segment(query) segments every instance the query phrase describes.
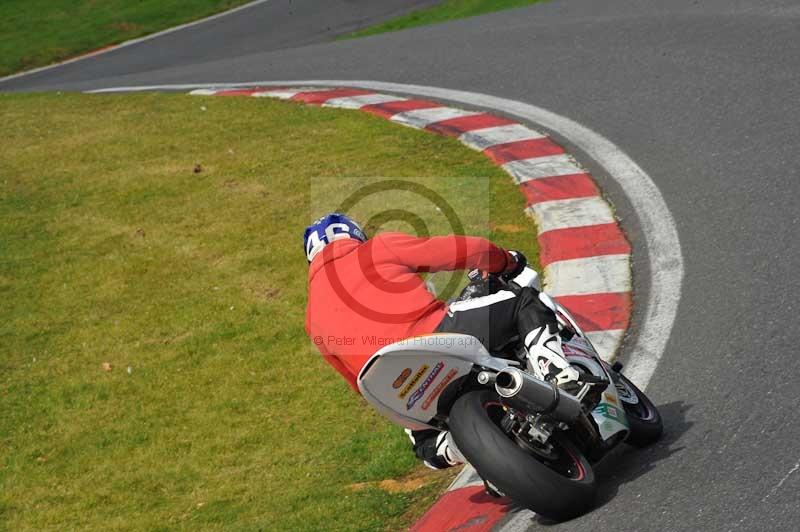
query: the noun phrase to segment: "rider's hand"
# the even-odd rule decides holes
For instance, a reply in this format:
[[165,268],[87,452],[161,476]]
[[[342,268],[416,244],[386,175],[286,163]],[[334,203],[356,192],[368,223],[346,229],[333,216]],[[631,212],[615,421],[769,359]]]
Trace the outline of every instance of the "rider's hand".
[[469,271],[467,275],[469,280],[469,281],[473,283],[486,278],[488,273],[477,269],[474,269]]
[[474,269],[476,270],[472,270],[468,273],[468,277],[471,282],[487,281],[492,274],[489,272],[484,270],[480,270]]
[[464,290],[457,300],[461,300],[484,296],[492,294],[501,289],[502,285],[496,275],[492,275],[485,271],[475,269],[468,272],[469,284]]
[[527,265],[527,259],[520,251],[508,250],[508,259],[506,269],[501,272],[493,274],[487,271],[472,270],[467,274],[471,282],[476,282],[479,278],[485,281],[489,279],[493,275],[499,276],[507,281],[511,280],[518,276],[524,270]]

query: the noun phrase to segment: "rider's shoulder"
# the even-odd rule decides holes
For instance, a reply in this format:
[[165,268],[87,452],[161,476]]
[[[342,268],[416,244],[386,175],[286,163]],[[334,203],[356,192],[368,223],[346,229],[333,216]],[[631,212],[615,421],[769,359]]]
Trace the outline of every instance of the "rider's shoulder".
[[403,232],[397,231],[385,231],[375,235],[369,240],[374,240],[382,242],[393,242],[406,240],[411,239],[416,239],[417,237]]

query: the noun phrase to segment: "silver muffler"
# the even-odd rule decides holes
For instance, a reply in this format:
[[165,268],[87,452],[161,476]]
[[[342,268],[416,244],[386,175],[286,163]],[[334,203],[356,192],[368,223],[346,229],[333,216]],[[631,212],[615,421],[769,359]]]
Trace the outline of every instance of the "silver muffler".
[[508,367],[495,374],[495,387],[503,403],[512,408],[521,410],[528,413],[537,413],[551,416],[555,419],[570,423],[583,413],[580,401],[575,397],[559,389],[554,382],[545,382],[516,368]]

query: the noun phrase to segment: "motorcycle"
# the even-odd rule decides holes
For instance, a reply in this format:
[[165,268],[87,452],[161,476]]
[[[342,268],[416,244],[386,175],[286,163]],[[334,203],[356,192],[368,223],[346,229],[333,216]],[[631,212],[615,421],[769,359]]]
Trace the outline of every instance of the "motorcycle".
[[522,345],[513,346],[502,352],[490,354],[477,338],[464,334],[439,333],[411,338],[385,346],[373,355],[359,374],[358,385],[364,398],[383,415],[398,424],[413,430],[431,429],[449,430],[459,450],[482,478],[516,503],[550,519],[563,521],[591,510],[597,490],[592,466],[622,442],[642,447],[657,440],[662,432],[661,416],[652,401],[621,373],[622,364],[604,362],[569,312],[541,290],[537,273],[528,267],[514,281],[495,280],[511,289],[529,286],[539,290],[541,301],[557,315],[565,358],[580,371],[581,377],[574,395],[561,389],[552,381],[537,379],[527,352]]

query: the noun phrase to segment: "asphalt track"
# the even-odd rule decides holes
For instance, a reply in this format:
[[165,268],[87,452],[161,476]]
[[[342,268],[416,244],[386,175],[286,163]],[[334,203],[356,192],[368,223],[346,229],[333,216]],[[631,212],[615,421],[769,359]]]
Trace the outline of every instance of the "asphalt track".
[[[795,205],[800,197],[800,6],[797,2],[770,0],[755,3],[739,0],[648,2],[632,0],[555,0],[527,8],[359,40],[305,45],[338,32],[335,16],[325,34],[306,41],[301,29],[285,30],[289,15],[260,19],[260,32],[248,24],[275,6],[268,2],[232,16],[103,55],[33,75],[0,82],[0,90],[84,90],[115,86],[295,79],[366,79],[436,86],[485,93],[535,104],[580,122],[614,142],[638,163],[658,186],[677,223],[685,270],[678,316],[661,362],[647,390],[662,409],[667,434],[661,443],[645,451],[620,450],[597,470],[605,486],[601,506],[589,515],[561,525],[528,522],[533,529],[574,530],[796,530],[800,517],[800,438],[798,350],[800,285],[795,276],[800,260],[800,209]],[[634,246],[634,274],[638,302],[648,295],[647,249],[636,215],[617,186],[586,160],[618,212]],[[307,16],[326,16],[321,7]],[[294,0],[293,7],[313,3]]]

